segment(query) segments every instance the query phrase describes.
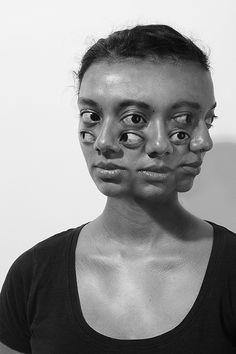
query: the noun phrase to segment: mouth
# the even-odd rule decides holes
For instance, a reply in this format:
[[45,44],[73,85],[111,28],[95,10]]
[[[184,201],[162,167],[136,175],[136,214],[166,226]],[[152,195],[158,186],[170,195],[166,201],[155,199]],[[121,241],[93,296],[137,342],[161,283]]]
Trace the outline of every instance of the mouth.
[[166,180],[169,174],[169,173],[160,172],[156,172],[145,170],[139,170],[138,173],[139,174],[150,179],[161,181],[162,181]]
[[159,164],[161,165],[151,165],[145,166],[137,170],[140,171],[149,171],[159,173],[167,173],[171,171],[171,168],[163,164]]
[[191,163],[182,165],[180,166],[184,171],[185,172],[188,174],[195,176],[199,174],[200,174],[201,168],[201,166],[202,162],[194,162],[196,163]]
[[97,173],[100,178],[109,178],[120,177],[122,173],[122,170],[118,169],[109,169],[111,170],[100,168],[98,166],[97,171]]
[[121,178],[123,170],[125,170],[125,168],[121,166],[111,163],[107,163],[101,162],[94,166],[96,170],[97,175],[102,179],[108,180],[111,179],[117,178]]
[[171,170],[169,167],[165,166],[161,166],[151,165],[153,166],[148,166],[138,170],[138,173],[141,175],[154,180],[163,181],[167,179],[169,174]]
[[94,166],[100,169],[102,169],[108,171],[122,170],[126,169],[124,167],[111,163],[105,163],[101,162],[96,165]]

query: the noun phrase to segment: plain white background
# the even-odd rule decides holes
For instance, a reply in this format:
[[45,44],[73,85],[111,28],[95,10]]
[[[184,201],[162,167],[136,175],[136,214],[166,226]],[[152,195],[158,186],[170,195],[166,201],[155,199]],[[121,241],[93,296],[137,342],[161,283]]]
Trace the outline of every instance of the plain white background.
[[0,208],[1,226],[0,249],[0,286],[12,262],[23,252],[40,241],[56,233],[91,220],[100,214],[105,204],[106,199],[97,189],[89,175],[77,140],[77,122],[76,91],[72,71],[78,69],[80,58],[91,42],[116,30],[139,24],[156,23],[169,24],[184,34],[193,37],[198,45],[211,52],[212,75],[215,85],[215,94],[218,105],[216,113],[220,117],[211,132],[215,143],[215,150],[209,154],[192,191],[181,195],[181,199],[188,208],[202,217],[222,224],[236,231],[236,219],[235,215],[236,189],[235,175],[236,137],[235,96],[236,89],[235,0],[215,1],[195,1],[121,0],[117,1],[107,0],[94,1],[54,0],[9,0],[1,5],[0,24],[0,75],[1,159]]

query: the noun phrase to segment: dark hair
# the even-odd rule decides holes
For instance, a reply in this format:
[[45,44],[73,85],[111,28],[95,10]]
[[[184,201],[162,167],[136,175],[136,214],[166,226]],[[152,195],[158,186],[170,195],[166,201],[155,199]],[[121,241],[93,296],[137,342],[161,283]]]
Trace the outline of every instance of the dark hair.
[[87,50],[82,59],[79,71],[75,74],[80,87],[83,77],[86,71],[93,63],[105,60],[108,61],[120,61],[128,58],[139,59],[144,59],[159,60],[164,59],[176,62],[181,61],[191,61],[199,64],[204,70],[209,71],[210,66],[208,56],[189,38],[184,36],[170,26],[157,24],[150,25],[138,25],[132,28],[114,32],[106,38],[101,38]]

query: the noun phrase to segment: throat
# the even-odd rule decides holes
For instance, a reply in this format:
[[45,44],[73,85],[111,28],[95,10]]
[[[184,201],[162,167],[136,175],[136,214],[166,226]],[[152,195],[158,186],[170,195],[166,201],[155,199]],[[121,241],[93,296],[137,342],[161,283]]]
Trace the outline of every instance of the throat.
[[157,207],[146,210],[143,205],[136,205],[127,209],[127,205],[121,208],[121,206],[116,204],[117,201],[112,202],[110,197],[107,202],[106,206],[102,214],[96,219],[93,222],[97,232],[100,233],[99,238],[100,241],[105,243],[113,241],[118,244],[122,244],[127,247],[148,248],[152,246],[157,241],[168,235],[171,236],[176,236],[186,234],[187,230],[191,227],[191,214],[187,213],[183,207],[179,204],[166,208],[168,209],[168,213],[162,209],[160,213]]

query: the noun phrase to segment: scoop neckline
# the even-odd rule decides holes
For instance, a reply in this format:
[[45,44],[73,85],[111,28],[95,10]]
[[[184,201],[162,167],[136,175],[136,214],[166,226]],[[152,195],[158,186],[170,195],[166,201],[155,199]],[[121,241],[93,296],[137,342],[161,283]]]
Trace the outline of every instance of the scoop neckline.
[[201,305],[206,296],[208,290],[211,286],[211,284],[217,274],[217,268],[220,266],[219,255],[222,250],[224,238],[219,236],[219,226],[211,221],[205,220],[207,222],[213,227],[213,240],[212,247],[205,274],[198,294],[190,310],[180,323],[172,329],[159,335],[153,337],[140,339],[118,339],[107,336],[98,332],[87,323],[83,315],[78,291],[76,274],[75,255],[76,247],[79,235],[83,227],[89,223],[89,222],[83,224],[75,229],[75,231],[72,236],[67,255],[68,263],[68,273],[67,271],[69,290],[69,294],[72,312],[72,316],[77,326],[79,326],[88,337],[89,335],[89,340],[93,340],[103,345],[104,347],[109,346],[110,351],[112,345],[115,351],[119,348],[130,348],[128,347],[143,349],[149,348],[153,346],[162,346],[168,343],[171,345],[175,339],[178,339],[180,334],[186,329],[189,329],[192,322],[201,308]]

